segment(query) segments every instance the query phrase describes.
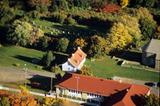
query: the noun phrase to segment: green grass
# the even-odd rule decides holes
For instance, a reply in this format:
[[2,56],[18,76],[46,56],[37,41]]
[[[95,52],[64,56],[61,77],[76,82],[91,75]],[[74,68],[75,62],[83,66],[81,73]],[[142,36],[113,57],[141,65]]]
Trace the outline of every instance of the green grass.
[[62,35],[68,35],[66,36],[70,35],[74,36],[72,35],[81,36],[86,36],[90,35],[95,34],[96,31],[95,28],[93,28],[83,25],[77,25],[79,24],[73,25],[69,25],[63,24],[52,22],[46,20],[42,20],[37,19],[33,20],[36,25],[38,26],[47,34],[55,36]]
[[159,73],[147,71],[146,70],[142,70],[131,68],[127,68],[119,66],[116,61],[107,56],[106,58],[98,60],[92,61],[88,60],[86,61],[86,65],[88,65],[91,69],[93,71],[93,75],[100,77],[106,78],[110,78],[114,76],[119,76],[129,78],[137,79],[137,80],[154,81],[158,81],[160,80],[160,76]]
[[40,60],[44,53],[43,52],[32,49],[22,48],[24,47],[11,46],[7,46],[9,47],[0,47],[0,66],[6,66],[11,67],[9,66],[19,65],[16,67],[23,68],[25,63],[26,65],[27,63],[27,68],[29,69],[38,70],[36,69],[41,70],[43,70],[36,67],[40,67],[39,65],[35,64],[32,63],[33,58],[38,59]]
[[[124,77],[136,79],[150,81],[159,81],[160,77],[158,73],[154,72],[150,72],[145,70],[140,70],[132,68],[127,68],[119,66],[116,61],[107,56],[103,59],[101,59],[94,61],[87,60],[86,63],[86,65],[90,66],[90,67],[92,70],[94,75],[99,77],[108,78],[115,76],[119,76]],[[43,55],[44,54],[43,52],[32,49],[22,48],[24,47],[11,46],[7,46],[9,47],[0,47],[0,66],[4,66],[11,67],[15,66],[12,64],[20,64],[20,66],[18,67],[23,68],[25,63],[26,65],[27,63],[27,68],[31,69],[36,70],[39,65],[35,64],[34,65],[31,61],[32,58],[40,59]],[[24,59],[22,58],[17,58],[17,56],[24,57]],[[38,69],[38,70],[42,70],[40,69]]]

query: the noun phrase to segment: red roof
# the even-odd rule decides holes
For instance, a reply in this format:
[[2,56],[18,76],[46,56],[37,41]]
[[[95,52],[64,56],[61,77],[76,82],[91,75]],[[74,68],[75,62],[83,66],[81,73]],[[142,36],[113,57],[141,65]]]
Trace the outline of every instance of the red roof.
[[[139,97],[148,93],[150,90],[148,87],[140,85],[132,85],[121,101],[120,101],[113,105],[114,106],[136,106],[135,101],[137,103],[142,101],[139,100],[137,101],[135,97],[138,96],[136,97],[140,96]],[[141,104],[140,102],[139,104]]]
[[66,74],[63,79],[57,86],[58,87],[73,90],[77,90],[83,92],[95,94],[103,96],[106,96],[110,97],[109,101],[106,101],[106,105],[109,106],[136,106],[138,102],[140,104],[142,103],[141,98],[137,98],[137,96],[139,97],[142,95],[149,94],[147,93],[151,90],[147,87],[142,85],[138,85],[132,84],[121,83],[117,81],[109,80],[95,77],[87,76],[76,74]]
[[73,54],[72,53],[72,57],[68,59],[70,60],[69,61],[73,66],[78,67],[80,65],[84,58],[86,58],[87,55],[78,47],[77,51]]
[[[70,74],[70,77],[69,75],[65,77],[65,80],[64,80],[57,85],[58,87],[74,90],[76,90],[84,92],[96,94],[103,96],[108,96],[110,95],[126,89],[130,87],[131,85],[129,84],[121,83],[117,81],[110,80],[99,78],[87,76],[76,74]],[[78,81],[78,86],[77,84]]]

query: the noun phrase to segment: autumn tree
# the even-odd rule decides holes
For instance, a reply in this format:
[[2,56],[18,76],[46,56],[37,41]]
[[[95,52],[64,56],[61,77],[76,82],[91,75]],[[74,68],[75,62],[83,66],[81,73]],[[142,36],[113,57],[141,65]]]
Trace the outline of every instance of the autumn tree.
[[79,47],[82,48],[86,47],[87,43],[85,40],[86,39],[80,38],[76,38],[72,45],[73,45],[73,50],[76,50],[78,46]]
[[42,105],[45,106],[63,106],[63,100],[57,98],[45,97],[42,102]]
[[21,92],[20,93],[12,94],[9,96],[11,102],[11,106],[37,106],[38,105],[37,102],[34,97],[30,94],[29,95],[29,91],[23,86],[23,88],[21,85],[20,89],[21,87]]
[[108,35],[108,39],[107,37],[108,42],[108,46],[113,50],[114,49],[122,49],[129,45],[131,42],[132,44],[132,36],[131,36],[126,28],[122,23],[118,22],[119,23],[114,23],[111,29],[109,34]]
[[88,52],[89,56],[93,57],[97,57],[101,56],[106,55],[106,54],[108,51],[107,43],[105,39],[103,37],[96,35],[92,36],[89,40],[90,40],[90,43],[88,44],[89,48],[88,46]]
[[93,72],[92,74],[90,67],[86,66],[83,66],[79,72],[78,73],[83,75],[92,76],[93,76]]
[[141,31],[139,27],[140,27],[139,22],[139,21],[135,16],[131,16],[127,14],[123,15],[118,18],[117,17],[117,22],[121,22],[124,26],[126,29],[127,31],[128,29],[128,33],[132,36],[134,45],[137,46],[138,46],[138,45],[140,41],[142,36]]
[[44,32],[41,29],[34,27],[29,23],[24,21],[16,20],[15,20],[11,26],[10,25],[9,30],[7,36],[7,40],[11,43],[17,45],[25,46],[30,45],[32,45],[35,41],[36,43],[37,38],[38,40],[39,38],[44,36]]
[[127,6],[129,2],[129,0],[120,0],[120,4],[122,8],[123,8]]

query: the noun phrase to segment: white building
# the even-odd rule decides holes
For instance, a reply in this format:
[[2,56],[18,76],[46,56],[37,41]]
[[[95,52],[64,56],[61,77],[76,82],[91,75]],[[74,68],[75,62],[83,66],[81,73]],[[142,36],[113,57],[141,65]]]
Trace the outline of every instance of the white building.
[[62,65],[62,70],[65,71],[72,72],[76,72],[76,71],[81,69],[83,65],[86,60],[86,56],[87,56],[80,48],[79,46],[75,53],[71,54],[73,55],[68,59],[68,61],[63,64]]

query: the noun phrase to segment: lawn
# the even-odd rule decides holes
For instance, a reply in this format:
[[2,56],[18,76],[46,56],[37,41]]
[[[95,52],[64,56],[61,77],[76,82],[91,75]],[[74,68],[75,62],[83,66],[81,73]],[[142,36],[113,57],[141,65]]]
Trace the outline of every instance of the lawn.
[[[119,66],[116,61],[107,56],[107,57],[104,58],[99,60],[92,61],[88,59],[87,58],[86,65],[90,66],[91,70],[92,70],[94,75],[100,77],[106,78],[110,78],[114,76],[118,76],[130,78],[142,80],[151,81],[159,81],[160,77],[158,73],[154,72],[150,72],[145,70],[140,70],[132,68],[127,68]],[[27,68],[35,70],[43,70],[38,67],[41,67],[37,64],[33,64],[32,61],[34,59],[40,60],[44,53],[43,52],[32,49],[22,48],[24,47],[11,46],[7,46],[9,47],[0,47],[0,66],[16,67],[14,64],[19,64],[19,66],[18,67],[23,68],[25,63],[26,65],[27,63]]]
[[34,19],[32,23],[33,23],[37,26],[41,28],[45,33],[46,34],[51,36],[55,36],[64,35],[67,37],[69,37],[69,35],[72,35],[72,37],[83,36],[93,35],[98,31],[94,28],[93,28],[83,25],[77,25],[79,24],[73,25],[69,25],[57,23],[45,20]]
[[100,77],[106,78],[110,78],[114,76],[118,76],[130,78],[141,80],[150,81],[158,81],[160,80],[160,76],[159,73],[147,71],[146,70],[142,70],[131,68],[127,68],[119,66],[116,61],[107,56],[108,57],[106,57],[102,59],[93,61],[89,60],[86,61],[86,65],[88,65],[91,69],[94,75]]
[[11,46],[7,46],[9,47],[0,47],[0,66],[7,66],[9,67],[13,66],[21,68],[25,67],[24,66],[24,64],[26,64],[28,69],[38,70],[42,70],[38,64],[34,64],[32,61],[34,60],[39,61],[43,55],[44,54],[43,52],[32,49],[22,48],[24,47]]

